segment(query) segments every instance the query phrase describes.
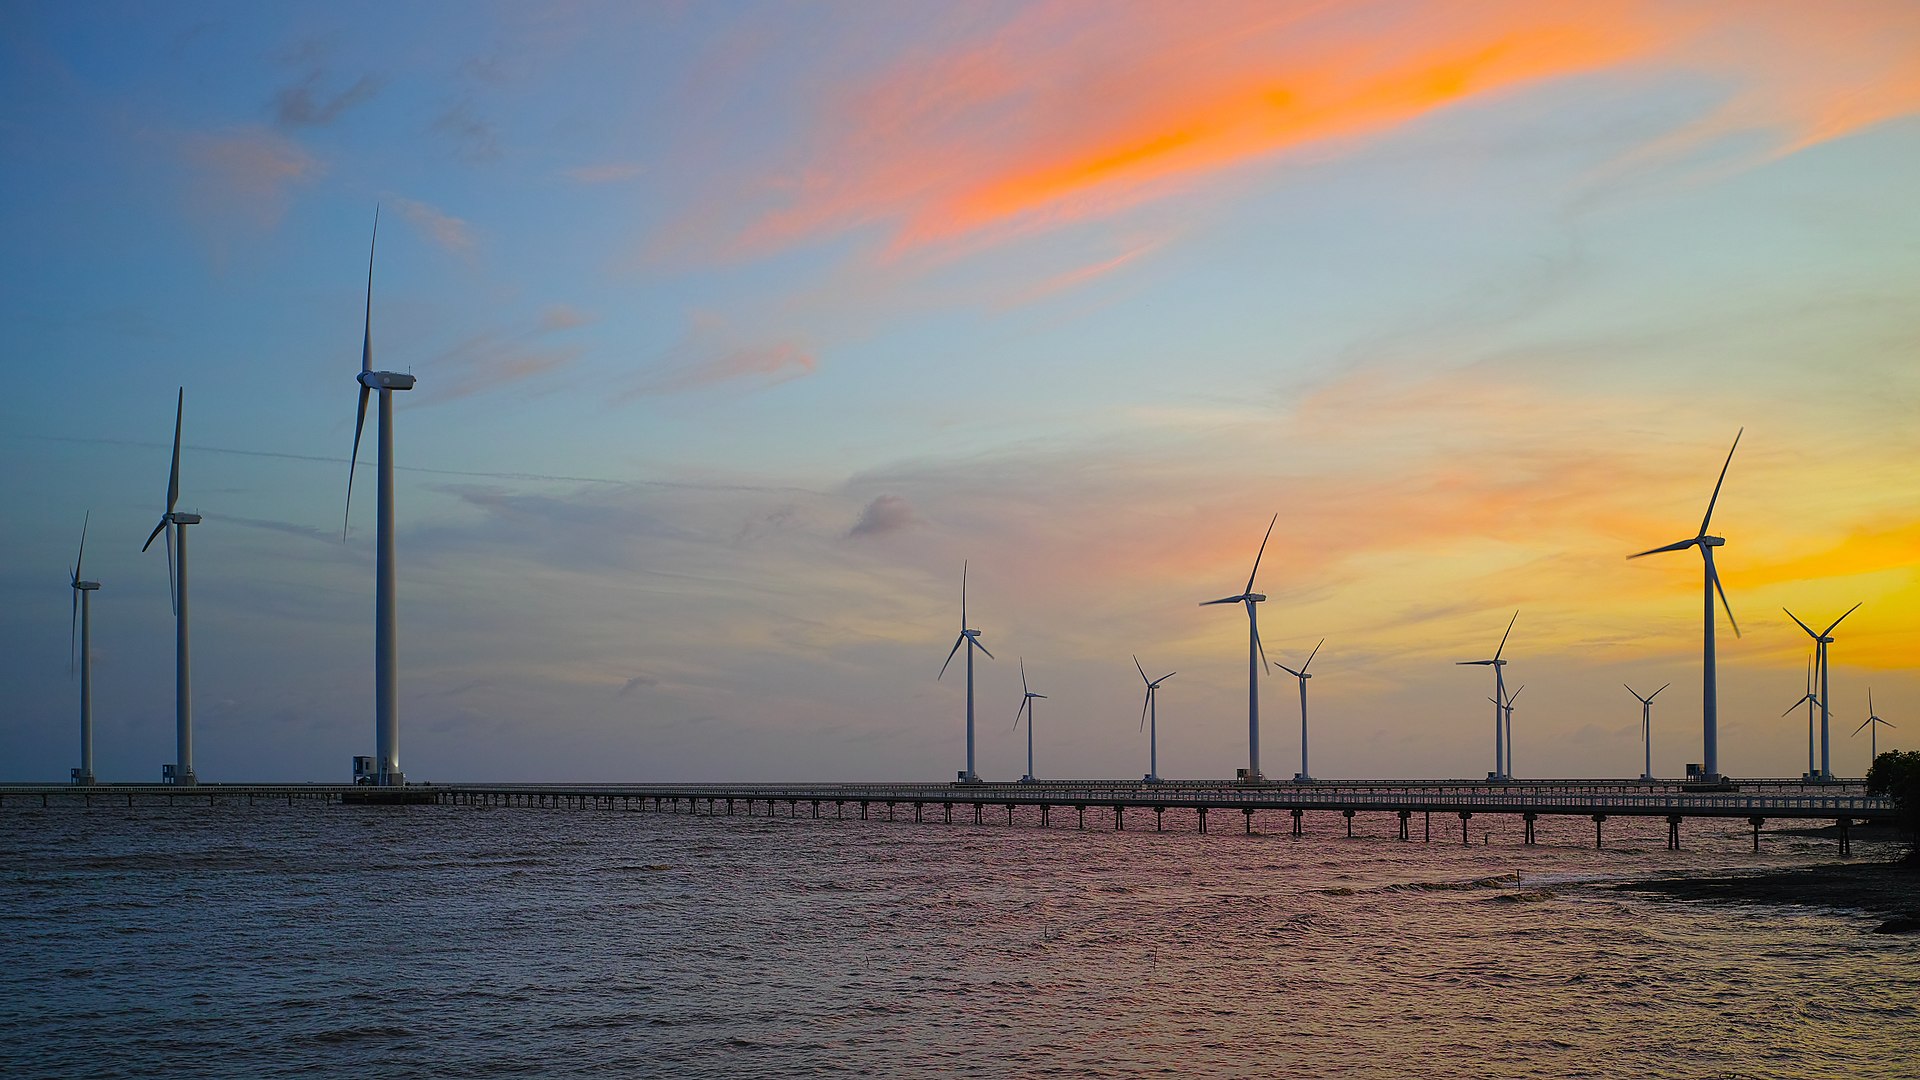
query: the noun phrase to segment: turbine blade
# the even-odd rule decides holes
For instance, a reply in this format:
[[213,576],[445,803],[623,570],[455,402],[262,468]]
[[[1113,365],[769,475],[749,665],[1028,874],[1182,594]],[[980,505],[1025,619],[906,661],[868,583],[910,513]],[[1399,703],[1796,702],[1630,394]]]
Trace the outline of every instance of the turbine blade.
[[1865,729],[1873,721],[1869,720],[1864,722],[1857,728],[1853,734],[1856,735]]
[[1476,661],[1456,662],[1456,666],[1484,666],[1491,665],[1495,662],[1491,660],[1484,660],[1480,661]]
[[1507,703],[1509,708],[1519,695],[1525,688],[1525,683],[1522,686],[1515,690],[1507,696]]
[[[1817,644],[1818,638],[1822,636],[1814,631],[1804,622],[1800,620],[1789,610],[1782,607],[1784,612],[1811,637],[1815,639]],[[1811,658],[1809,663],[1812,663]]]
[[1860,602],[1850,608],[1831,624],[1822,634],[1823,637],[1828,635],[1847,617],[1860,607],[1864,602]]
[[1143,702],[1139,731],[1144,731],[1149,706],[1152,700],[1153,691],[1150,684]]
[[1324,645],[1324,637],[1315,647],[1310,654],[1306,662],[1302,664],[1301,672],[1304,673],[1310,666],[1312,661],[1317,654],[1318,649]]
[[1026,696],[1035,699],[1041,699],[1043,700],[1047,699],[1047,695],[1036,693],[1031,693]]
[[174,557],[172,539],[172,532],[170,528],[165,534],[165,544],[169,574],[170,592],[169,590],[170,608],[177,619],[178,616],[178,588],[176,582]]
[[1028,707],[1028,699],[1023,697],[1020,707],[1017,709],[1012,728],[1009,730],[1017,730],[1022,715]]
[[968,561],[963,559],[963,582],[961,631],[968,629],[967,598],[967,587]]
[[173,444],[166,510],[169,514],[174,511],[179,492],[179,475],[182,420],[183,416],[184,388],[178,390],[176,414],[176,425]]
[[376,204],[376,212],[370,244],[363,339],[362,372],[369,373],[373,370],[371,360],[370,328],[371,295],[373,280],[374,255],[377,244],[377,232],[380,209]]
[[1713,585],[1718,594],[1730,624],[1737,637],[1742,636],[1732,612],[1719,576],[1716,570],[1709,561],[1709,568]]
[[1144,669],[1140,664],[1135,654],[1132,658],[1136,664],[1136,668],[1143,679],[1143,684],[1152,682],[1145,676]]
[[968,638],[973,647],[977,648],[990,659],[994,659],[993,654],[976,638]]
[[963,634],[957,638],[955,643],[941,669],[940,673],[937,677],[937,681],[943,677],[945,672],[950,664],[953,657],[958,651],[962,643],[967,640],[966,636]]
[[1707,534],[1708,526],[1731,460],[1744,428],[1737,433],[1712,495],[1701,525],[1699,535],[1703,536]]
[[1244,592],[1251,594],[1253,588],[1254,580],[1257,575],[1258,567],[1264,552],[1264,548],[1270,537],[1277,520],[1277,511],[1271,521],[1258,552]]
[[1205,602],[1201,602],[1199,606],[1208,606],[1222,604],[1243,602],[1245,598],[1244,593],[1243,595],[1219,599]]
[[1504,648],[1514,624],[1517,620],[1518,610],[1510,620],[1509,626],[1503,635],[1502,639],[1493,659],[1497,661],[1501,658]]
[[1690,538],[1685,540],[1630,555],[1628,559],[1636,559],[1648,555],[1665,552],[1683,550],[1698,543],[1698,538]]
[[88,511],[83,519],[83,529],[73,574],[76,585],[81,578],[84,555],[85,540],[90,519],[90,511]]
[[1246,602],[1250,623],[1250,634],[1261,659],[1263,673],[1270,674],[1270,667],[1264,652],[1264,646],[1257,629],[1257,620],[1256,611],[1253,601],[1249,600]]
[[1655,697],[1662,691],[1673,684],[1669,683],[1667,684],[1663,684],[1663,686],[1648,696],[1649,701],[1654,697]]
[[1166,674],[1153,682],[1156,687],[1161,683],[1174,676],[1177,672],[1177,671]]
[[1024,672],[1024,658],[1022,657],[1019,662],[1020,666],[1020,672],[1023,690],[1023,694],[1029,693],[1029,687]]
[[1645,700],[1628,684],[1623,683],[1623,687],[1629,690],[1629,693],[1633,695],[1638,700]]
[[80,590],[76,587],[71,589],[72,601],[72,612],[70,620],[70,675],[74,674],[77,660],[77,622],[80,598]]
[[346,507],[343,516],[343,542],[346,540],[351,503],[351,493],[357,465],[357,450],[361,440],[370,392],[370,388],[363,384],[360,388],[354,441],[350,458],[349,484],[347,488]]
[[1303,678],[1302,673],[1283,664],[1275,664],[1275,666],[1297,678]]
[[142,553],[148,550],[153,539],[158,538],[167,527],[169,523],[164,516],[141,548]]

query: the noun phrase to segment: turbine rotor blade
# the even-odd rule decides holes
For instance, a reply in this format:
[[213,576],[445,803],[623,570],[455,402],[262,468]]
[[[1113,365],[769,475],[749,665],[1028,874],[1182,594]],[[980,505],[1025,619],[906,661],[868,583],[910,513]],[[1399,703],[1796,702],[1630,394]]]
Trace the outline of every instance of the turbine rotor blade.
[[84,548],[88,525],[90,521],[90,510],[83,519],[83,530],[76,558],[73,575],[76,585],[81,577],[84,556]]
[[1745,428],[1741,428],[1737,433],[1711,497],[1710,502],[1700,528],[1699,536],[1706,536],[1710,520],[1733,455]]
[[1136,664],[1136,668],[1143,680],[1143,683],[1152,683],[1145,675],[1144,669],[1140,664],[1136,654],[1132,658]]
[[1023,694],[1030,695],[1030,690],[1024,672],[1024,658],[1020,658],[1020,672],[1023,690]]
[[1157,686],[1178,673],[1175,671],[1167,674],[1154,681],[1153,685]]
[[1258,552],[1244,592],[1251,594],[1259,564],[1263,555],[1265,547],[1277,522],[1277,511],[1271,521]]
[[1149,706],[1152,700],[1153,692],[1151,685],[1150,685],[1143,702],[1139,731],[1144,731]]
[[343,543],[346,539],[350,514],[352,488],[357,465],[357,451],[360,444],[367,410],[370,388],[363,384],[360,388],[354,440],[350,461],[349,481],[346,498],[346,507],[343,517]]
[[1253,601],[1249,600],[1246,602],[1250,623],[1250,634],[1261,659],[1263,673],[1270,674],[1270,666],[1264,652],[1264,646],[1257,629],[1257,618]]
[[1304,673],[1310,666],[1312,661],[1317,654],[1318,649],[1324,645],[1324,637],[1315,647],[1310,654],[1306,662],[1302,664],[1301,672]]
[[71,589],[72,603],[72,612],[70,622],[70,675],[74,674],[77,660],[77,620],[79,611],[80,591],[77,587],[77,575],[75,587]]
[[962,624],[961,628],[963,632],[968,628],[967,603],[967,587],[968,561],[963,559]]
[[1649,701],[1654,697],[1655,697],[1662,691],[1673,684],[1669,683],[1667,684],[1663,684],[1663,686],[1648,696]]
[[936,677],[937,681],[943,677],[945,672],[950,664],[953,657],[958,651],[962,643],[969,639],[963,634],[957,638],[955,643],[941,669],[940,674]]
[[1497,662],[1502,655],[1504,648],[1514,624],[1517,620],[1518,611],[1516,610],[1514,616],[1510,619],[1510,623],[1503,636],[1493,659]]
[[176,581],[174,556],[172,540],[172,532],[170,528],[165,534],[165,544],[169,574],[170,589],[169,594],[171,610],[177,619],[178,616],[178,589]]
[[1718,574],[1709,561],[1709,569],[1713,586],[1718,594],[1730,625],[1737,637],[1742,636],[1732,612]]
[[1852,735],[1857,735],[1868,727],[1872,722],[1871,718],[1869,720],[1862,723],[1855,731]]
[[178,390],[176,414],[176,426],[174,436],[166,507],[166,513],[170,514],[174,511],[179,492],[179,476],[182,420],[183,416],[184,388]]
[[153,539],[158,538],[167,527],[169,523],[167,519],[163,516],[160,522],[149,536],[141,549],[142,552],[147,551],[150,546]]
[[373,370],[371,360],[370,327],[371,296],[373,280],[374,256],[377,245],[377,232],[380,209],[376,204],[376,214],[370,243],[363,341],[362,372],[369,373]]
[[1245,593],[1243,595],[1219,599],[1200,603],[1199,606],[1209,606],[1213,605],[1244,602],[1245,598]]
[[1291,668],[1283,664],[1276,663],[1274,666],[1297,678],[1304,678],[1301,672]]
[[1627,559],[1636,559],[1648,555],[1665,552],[1683,550],[1698,544],[1698,538],[1696,537],[1630,555]]
[[1847,617],[1860,607],[1864,602],[1860,602],[1851,607],[1837,619],[1820,635],[1824,637],[1831,634],[1834,629]]
[[[1800,620],[1789,610],[1783,607],[1782,610],[1811,637],[1817,641],[1822,635],[1815,632],[1804,622]],[[1813,663],[1810,657],[1809,664]]]
[[994,659],[993,654],[982,645],[977,638],[968,638],[967,640],[971,642],[973,647],[977,648],[990,659]]

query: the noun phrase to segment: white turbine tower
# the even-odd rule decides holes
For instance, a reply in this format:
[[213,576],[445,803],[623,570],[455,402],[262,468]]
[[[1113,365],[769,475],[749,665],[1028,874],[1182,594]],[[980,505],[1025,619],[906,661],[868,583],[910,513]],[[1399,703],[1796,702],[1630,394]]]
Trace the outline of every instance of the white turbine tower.
[[1493,657],[1485,660],[1457,662],[1457,666],[1491,666],[1496,673],[1495,746],[1496,754],[1494,771],[1489,775],[1489,779],[1504,780],[1509,778],[1505,760],[1506,750],[1504,709],[1501,703],[1505,698],[1503,668],[1509,662],[1502,658],[1505,644],[1517,619],[1517,609]]
[[966,783],[978,783],[978,778],[975,770],[974,735],[974,670],[973,653],[976,648],[992,660],[992,655],[979,641],[980,631],[967,627],[967,582],[968,564],[963,560],[962,620],[960,633],[942,668],[937,680],[943,677],[954,655],[964,643],[967,647],[966,666],[967,685],[966,726],[967,760],[966,769],[960,779]]
[[1820,700],[1813,692],[1813,661],[1810,657],[1803,696],[1781,713],[1782,717],[1790,714],[1803,703],[1807,705],[1808,713],[1808,768],[1803,779],[1812,780],[1819,779],[1815,755],[1815,708],[1820,704]]
[[191,785],[198,781],[193,765],[190,652],[188,590],[187,527],[202,522],[201,515],[175,511],[179,493],[180,454],[184,393],[183,386],[177,396],[175,429],[166,510],[141,550],[146,552],[154,539],[165,533],[170,580],[170,600],[176,620],[176,761],[162,773],[174,784]]
[[1829,704],[1828,646],[1834,642],[1832,631],[1847,617],[1861,606],[1862,602],[1856,604],[1821,632],[1817,632],[1784,608],[1789,617],[1814,640],[1816,649],[1815,658],[1819,688],[1818,700],[1820,705],[1820,761],[1818,779],[1831,780],[1833,776],[1830,766],[1829,749]]
[[1524,688],[1524,684],[1505,697],[1504,705],[1500,700],[1489,698],[1504,714],[1506,767],[1507,779],[1513,779],[1512,734],[1513,702]]
[[1157,679],[1148,679],[1136,655],[1134,661],[1146,688],[1141,723],[1143,730],[1148,730],[1150,751],[1149,770],[1144,780],[1149,783],[1160,783],[1157,771],[1157,691],[1162,683],[1174,676],[1178,672],[1171,672]]
[[71,772],[72,781],[82,786],[95,783],[91,702],[90,595],[101,587],[100,582],[83,580],[81,574],[89,513],[83,520],[83,530],[77,556],[69,578],[73,601],[73,613],[70,622],[70,652],[77,647],[80,688],[80,724],[81,766]]
[[1308,763],[1308,731],[1307,682],[1312,676],[1308,673],[1308,669],[1319,648],[1324,644],[1324,639],[1320,640],[1300,669],[1296,670],[1283,664],[1276,664],[1280,669],[1287,672],[1298,680],[1301,712],[1301,764],[1299,774],[1294,778],[1298,781],[1311,781]]
[[1877,731],[1879,727],[1895,728],[1896,726],[1878,717],[1872,705],[1871,689],[1869,687],[1869,718],[1853,733],[1856,737],[1863,729],[1869,731],[1870,737],[1870,764],[1877,759]]
[[[375,709],[377,755],[375,784],[382,786],[401,786],[406,782],[398,761],[396,583],[394,520],[393,392],[413,389],[416,379],[410,374],[373,370],[371,355],[370,318],[374,246],[377,241],[378,209],[370,248],[361,369],[356,379],[360,387],[353,449],[351,458],[345,517],[350,517],[352,483],[370,393],[379,391],[377,426],[378,461],[376,544]],[[347,529],[343,520],[343,542]]]
[[1020,671],[1023,689],[1023,699],[1014,719],[1013,730],[1018,730],[1023,712],[1026,718],[1028,734],[1027,747],[1027,770],[1021,781],[1028,783],[1036,782],[1033,759],[1033,713],[1031,702],[1035,699],[1045,699],[1046,695],[1033,692],[1029,689],[1024,672],[1024,658],[1020,662]]
[[1715,627],[1714,598],[1716,591],[1737,638],[1740,633],[1714,566],[1712,549],[1724,545],[1725,539],[1707,534],[1709,523],[1734,452],[1737,448],[1742,428],[1733,442],[1698,532],[1694,537],[1631,555],[1630,560],[1648,555],[1697,547],[1703,557],[1704,573],[1703,701],[1703,779],[1717,783],[1720,779],[1717,763],[1717,689],[1715,655]]
[[1629,685],[1624,684],[1629,691],[1643,706],[1642,722],[1644,762],[1641,778],[1642,782],[1650,782],[1654,779],[1651,769],[1651,701],[1672,684],[1669,683],[1643,697]]
[[1256,604],[1267,599],[1265,595],[1252,592],[1253,585],[1265,546],[1277,521],[1277,512],[1271,521],[1256,557],[1250,576],[1242,594],[1205,602],[1199,606],[1236,603],[1244,603],[1249,620],[1249,763],[1245,779],[1250,782],[1257,782],[1263,779],[1259,761],[1258,677],[1265,668],[1266,660],[1257,627]]

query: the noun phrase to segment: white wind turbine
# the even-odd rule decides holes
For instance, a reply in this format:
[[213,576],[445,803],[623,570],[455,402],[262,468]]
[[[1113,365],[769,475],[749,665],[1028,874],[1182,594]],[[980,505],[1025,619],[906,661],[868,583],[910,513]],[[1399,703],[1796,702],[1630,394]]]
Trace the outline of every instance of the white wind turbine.
[[1277,512],[1272,519],[1258,552],[1246,586],[1242,594],[1205,602],[1199,606],[1236,603],[1244,603],[1249,620],[1249,764],[1245,779],[1251,782],[1263,780],[1259,762],[1258,677],[1265,668],[1266,660],[1257,627],[1257,615],[1255,605],[1266,600],[1266,596],[1252,591],[1260,560],[1277,519]]
[[1869,687],[1869,718],[1853,733],[1856,737],[1863,729],[1869,731],[1870,737],[1870,763],[1877,760],[1877,729],[1882,726],[1892,729],[1896,726],[1878,717],[1872,705],[1871,689]]
[[1485,660],[1457,662],[1457,666],[1491,666],[1496,673],[1495,745],[1496,755],[1494,771],[1489,775],[1489,779],[1503,780],[1508,778],[1506,763],[1506,742],[1504,734],[1505,720],[1504,709],[1501,703],[1505,698],[1503,668],[1508,662],[1501,657],[1518,614],[1517,609],[1493,657]]
[[172,784],[192,785],[198,780],[193,766],[190,653],[186,527],[202,522],[201,515],[176,511],[180,485],[179,478],[184,392],[183,386],[177,395],[176,418],[166,510],[141,550],[146,552],[154,539],[165,533],[170,579],[170,600],[176,620],[176,762],[167,768]]
[[1651,782],[1654,778],[1651,772],[1651,701],[1672,683],[1668,683],[1644,697],[1640,695],[1629,685],[1624,684],[1629,691],[1643,706],[1642,724],[1644,760],[1641,778],[1642,782]]
[[1631,555],[1630,560],[1648,555],[1697,547],[1703,557],[1704,569],[1703,708],[1703,761],[1706,781],[1717,782],[1720,778],[1717,763],[1717,689],[1715,655],[1715,627],[1714,598],[1716,590],[1737,638],[1740,634],[1714,566],[1712,550],[1725,544],[1724,538],[1709,535],[1707,529],[1730,463],[1744,429],[1742,427],[1733,442],[1698,532],[1694,537]]
[[1276,664],[1280,669],[1287,672],[1298,680],[1301,712],[1301,765],[1299,774],[1294,778],[1298,781],[1312,780],[1308,765],[1308,731],[1307,682],[1312,676],[1308,673],[1308,669],[1319,648],[1324,644],[1324,638],[1316,645],[1300,669],[1296,670],[1283,664]]
[[980,631],[967,627],[967,583],[968,563],[963,561],[962,617],[960,634],[942,667],[938,680],[943,677],[954,656],[964,643],[967,647],[966,665],[967,687],[966,722],[967,766],[961,780],[967,783],[977,783],[978,779],[975,769],[974,736],[974,672],[973,653],[976,648],[992,660],[992,654],[979,642]]
[[1160,783],[1157,771],[1157,691],[1162,683],[1174,676],[1178,672],[1171,672],[1157,679],[1149,679],[1135,655],[1134,661],[1146,688],[1141,721],[1142,728],[1149,731],[1150,757],[1149,770],[1144,780],[1149,783]]
[[1821,704],[1813,692],[1813,659],[1810,658],[1806,676],[1805,691],[1802,696],[1786,709],[1781,715],[1783,717],[1791,713],[1803,703],[1807,705],[1808,713],[1808,768],[1804,779],[1813,780],[1819,778],[1815,756],[1815,707]]
[[1814,640],[1816,648],[1815,659],[1819,689],[1818,701],[1820,705],[1820,765],[1817,779],[1830,780],[1834,777],[1830,769],[1829,747],[1829,701],[1828,646],[1834,642],[1832,631],[1847,617],[1861,606],[1863,601],[1850,608],[1824,630],[1818,633],[1787,610],[1782,610]]
[[1024,670],[1024,658],[1020,662],[1020,671],[1023,689],[1023,699],[1014,719],[1013,730],[1018,730],[1023,712],[1026,718],[1028,734],[1027,747],[1027,772],[1022,778],[1023,782],[1031,783],[1036,782],[1033,760],[1033,713],[1031,702],[1035,699],[1045,699],[1046,695],[1032,692],[1028,686]]
[[[377,208],[369,257],[361,371],[356,377],[360,390],[344,517],[350,518],[352,482],[370,393],[379,391],[377,426],[378,466],[376,538],[375,710],[377,755],[375,784],[398,787],[406,782],[398,761],[396,576],[394,522],[393,392],[413,389],[414,375],[373,370],[371,355],[370,318],[374,247],[377,242]],[[347,532],[343,519],[343,542]]]
[[1504,713],[1505,729],[1506,772],[1509,779],[1513,778],[1512,752],[1512,738],[1513,702],[1524,688],[1524,684],[1506,696],[1504,704],[1499,700],[1488,698]]
[[70,652],[76,648],[75,635],[77,630],[78,670],[80,682],[81,766],[71,772],[72,782],[88,786],[95,782],[92,729],[91,702],[90,593],[101,588],[100,582],[83,580],[81,576],[89,512],[83,520],[83,531],[75,563],[70,574],[70,584],[73,600],[73,613],[70,622]]

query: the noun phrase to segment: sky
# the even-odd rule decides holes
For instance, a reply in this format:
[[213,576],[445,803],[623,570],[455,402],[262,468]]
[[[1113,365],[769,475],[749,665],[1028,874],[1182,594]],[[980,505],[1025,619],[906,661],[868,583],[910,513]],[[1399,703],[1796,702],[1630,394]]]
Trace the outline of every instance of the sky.
[[[1161,775],[1223,778],[1247,763],[1245,617],[1198,602],[1238,592],[1277,513],[1256,585],[1267,655],[1296,667],[1312,648],[1312,774],[1326,778],[1475,777],[1494,767],[1487,668],[1507,621],[1517,776],[1637,776],[1641,693],[1671,682],[1654,704],[1654,771],[1701,761],[1701,563],[1693,552],[1624,558],[1693,535],[1736,432],[1742,432],[1712,523],[1738,637],[1719,619],[1720,767],[1733,776],[1797,776],[1806,766],[1806,636],[1781,609],[1823,626],[1858,601],[1831,652],[1834,770],[1864,772],[1869,688],[1888,748],[1920,729],[1920,303],[1920,5],[1888,2],[1077,2],[933,4],[0,3],[0,317],[5,323],[0,540],[0,780],[62,780],[79,759],[68,576],[86,519],[98,776],[153,781],[173,754],[173,650],[165,555],[138,550],[164,508],[175,392],[186,393],[181,508],[205,516],[191,534],[196,766],[202,780],[342,780],[373,744],[372,455],[342,537],[371,226],[381,214],[371,316],[375,366],[418,376],[397,402],[400,761],[411,780],[944,780],[964,766],[965,677],[935,678],[957,632],[963,561],[971,620],[994,655],[976,670],[979,773],[1008,780],[1026,771],[1018,663],[1039,693],[1034,769],[1042,777],[1138,777],[1148,766],[1135,657],[1158,676]],[[1279,671],[1261,678],[1263,770],[1281,778],[1299,769],[1298,683]]]

